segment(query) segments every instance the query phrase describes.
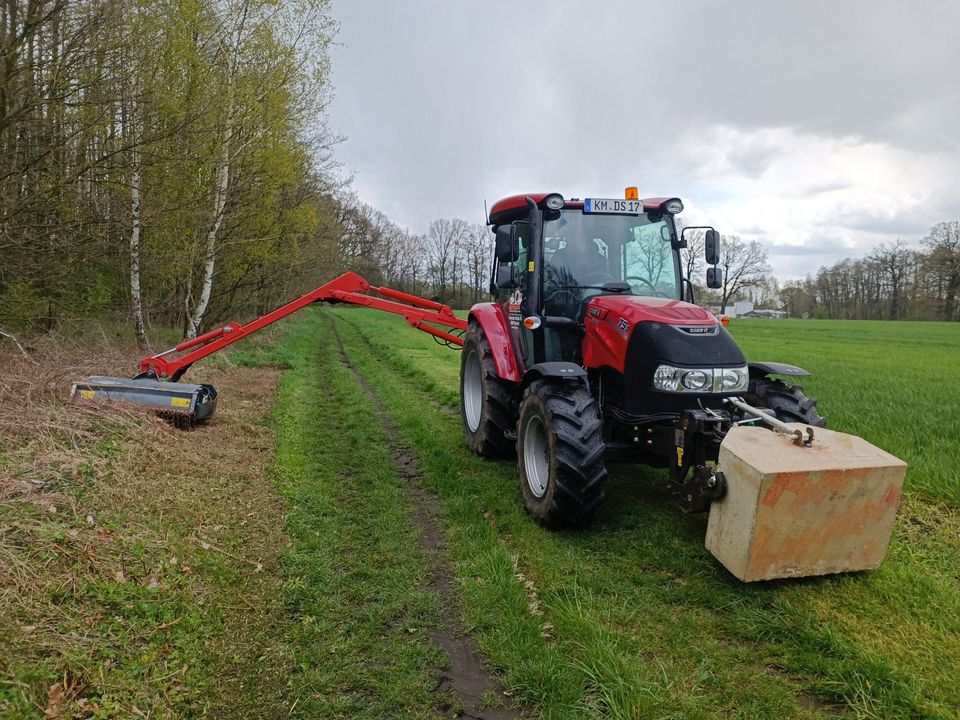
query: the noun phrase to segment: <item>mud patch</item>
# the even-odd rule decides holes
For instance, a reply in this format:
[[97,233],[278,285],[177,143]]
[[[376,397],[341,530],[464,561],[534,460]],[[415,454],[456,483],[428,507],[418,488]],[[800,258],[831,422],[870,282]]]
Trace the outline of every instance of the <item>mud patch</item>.
[[366,380],[351,364],[335,323],[330,322],[338,345],[340,361],[350,372],[366,393],[390,443],[391,451],[398,473],[407,483],[408,493],[413,510],[413,518],[420,531],[420,540],[429,572],[423,587],[441,597],[443,631],[432,632],[429,636],[443,651],[448,661],[448,668],[439,678],[435,691],[439,694],[452,693],[458,697],[462,706],[456,717],[477,720],[506,720],[521,716],[503,705],[503,689],[495,677],[483,667],[474,638],[469,635],[456,609],[456,598],[452,583],[452,573],[445,557],[446,539],[436,520],[439,504],[435,496],[422,488],[417,460],[414,454],[400,444],[396,426],[376,393]]

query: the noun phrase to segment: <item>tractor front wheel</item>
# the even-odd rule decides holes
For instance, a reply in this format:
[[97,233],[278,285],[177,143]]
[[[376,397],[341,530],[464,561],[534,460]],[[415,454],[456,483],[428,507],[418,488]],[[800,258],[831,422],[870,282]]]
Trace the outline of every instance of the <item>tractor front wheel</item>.
[[603,498],[603,484],[607,474],[604,462],[605,447],[601,417],[595,400],[587,388],[566,382],[540,380],[532,383],[526,391],[521,406],[518,428],[517,447],[520,482],[526,510],[546,527],[557,528],[583,525],[590,520]]
[[471,323],[465,336],[461,359],[461,414],[466,443],[475,454],[488,458],[507,458],[513,450],[513,443],[505,437],[505,432],[513,428],[515,420],[515,407],[512,384],[498,377],[489,343],[479,325]]
[[826,420],[817,411],[816,400],[806,395],[802,387],[790,385],[782,380],[762,376],[751,378],[748,391],[744,399],[751,406],[772,410],[776,418],[784,422],[801,423],[816,427],[826,427]]

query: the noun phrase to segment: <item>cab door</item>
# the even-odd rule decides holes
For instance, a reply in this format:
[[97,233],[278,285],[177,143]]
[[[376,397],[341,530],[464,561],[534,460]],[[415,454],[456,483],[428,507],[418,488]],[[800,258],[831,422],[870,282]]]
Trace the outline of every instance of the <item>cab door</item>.
[[[514,350],[519,363],[524,369],[534,364],[533,350],[534,346],[532,332],[522,326],[523,314],[521,306],[529,291],[530,269],[529,257],[531,225],[528,220],[518,220],[509,225],[500,226],[497,230],[497,265],[494,281],[496,288],[495,298],[507,319]],[[511,254],[506,249],[511,226],[516,238],[515,252]],[[513,260],[506,259],[512,256]]]

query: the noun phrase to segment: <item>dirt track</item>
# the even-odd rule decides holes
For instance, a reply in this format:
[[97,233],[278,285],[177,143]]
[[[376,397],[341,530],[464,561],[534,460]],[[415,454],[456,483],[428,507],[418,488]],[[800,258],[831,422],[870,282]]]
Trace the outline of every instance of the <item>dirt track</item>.
[[446,631],[434,631],[430,636],[442,649],[450,665],[439,680],[436,690],[440,694],[452,690],[461,700],[463,708],[457,717],[476,720],[506,720],[520,716],[506,708],[489,706],[489,697],[503,698],[503,690],[496,678],[485,669],[480,659],[476,643],[468,633],[457,610],[455,591],[452,585],[452,572],[444,556],[444,535],[436,520],[439,508],[437,498],[421,487],[416,457],[399,443],[395,425],[373,389],[351,363],[335,325],[331,323],[337,342],[341,362],[364,389],[389,440],[397,471],[406,483],[416,522],[420,530],[420,541],[431,574],[426,582],[426,589],[439,595],[442,600],[442,621]]

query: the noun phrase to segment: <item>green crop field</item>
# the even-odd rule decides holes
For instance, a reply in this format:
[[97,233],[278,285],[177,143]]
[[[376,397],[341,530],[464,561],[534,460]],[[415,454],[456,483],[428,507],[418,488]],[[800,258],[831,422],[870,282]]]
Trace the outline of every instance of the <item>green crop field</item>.
[[[590,529],[560,533],[544,530],[524,513],[513,461],[491,462],[475,457],[464,446],[458,411],[459,355],[390,316],[360,309],[318,310],[287,325],[285,338],[269,355],[291,366],[281,388],[278,472],[302,474],[304,442],[343,468],[336,512],[325,514],[323,532],[337,538],[337,517],[365,515],[356,546],[342,551],[356,565],[358,551],[381,592],[347,594],[336,582],[321,605],[397,628],[416,623],[403,652],[392,633],[380,647],[363,630],[343,636],[347,649],[337,672],[342,677],[376,677],[386,697],[405,697],[399,689],[412,682],[406,714],[420,714],[424,673],[437,661],[425,636],[438,617],[412,584],[418,553],[414,520],[398,474],[367,449],[387,443],[380,421],[336,351],[339,333],[348,361],[396,424],[394,440],[416,456],[422,486],[436,495],[458,602],[484,656],[516,703],[534,717],[684,718],[774,717],[955,718],[960,714],[960,361],[960,326],[942,324],[772,321],[735,322],[730,329],[750,358],[793,362],[814,373],[805,384],[832,428],[858,434],[911,463],[888,559],[878,571],[823,578],[744,585],[732,578],[703,547],[706,516],[684,516],[670,504],[662,472],[632,465],[612,466],[604,505]],[[376,703],[359,698],[352,704],[323,706],[329,715],[376,717]],[[337,480],[324,465],[323,487],[335,488]],[[294,558],[301,542],[294,531]],[[325,428],[310,423],[325,417]]]

